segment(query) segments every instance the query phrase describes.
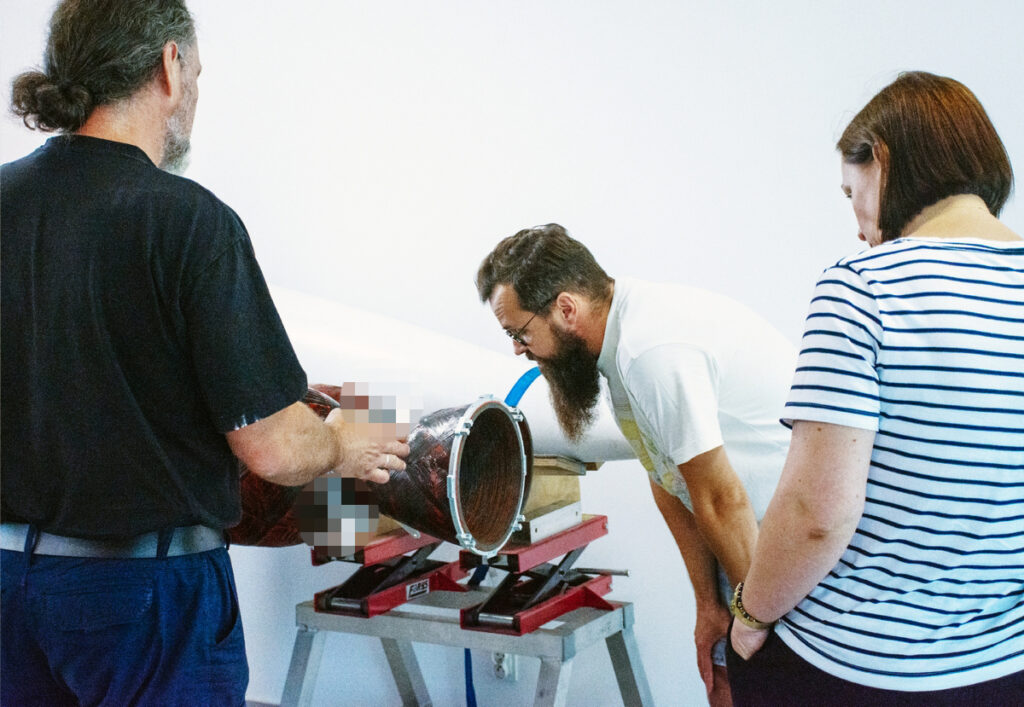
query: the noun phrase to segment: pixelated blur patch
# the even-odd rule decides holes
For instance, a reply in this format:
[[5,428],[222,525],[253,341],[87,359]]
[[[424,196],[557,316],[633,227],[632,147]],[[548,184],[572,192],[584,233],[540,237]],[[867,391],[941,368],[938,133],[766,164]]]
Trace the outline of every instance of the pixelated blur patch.
[[294,507],[301,539],[321,554],[336,557],[348,556],[360,550],[375,537],[379,522],[379,511],[366,482],[354,478],[326,475],[316,479],[302,490]]
[[343,418],[348,423],[370,425],[363,432],[374,438],[383,439],[405,438],[423,414],[423,395],[415,391],[411,385],[397,382],[376,381],[372,382],[347,382],[339,386],[327,386],[320,384],[314,386],[337,400],[341,406]]

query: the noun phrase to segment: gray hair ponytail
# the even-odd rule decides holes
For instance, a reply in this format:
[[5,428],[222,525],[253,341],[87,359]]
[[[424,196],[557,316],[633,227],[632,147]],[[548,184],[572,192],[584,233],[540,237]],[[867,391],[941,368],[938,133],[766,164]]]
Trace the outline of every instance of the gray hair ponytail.
[[192,46],[195,41],[194,21],[183,0],[64,0],[57,7],[51,19],[43,69],[24,72],[15,78],[12,84],[12,110],[31,129],[73,132],[83,125],[95,107],[112,103],[132,95],[154,76],[160,65],[163,47],[170,41],[178,42],[180,50]]

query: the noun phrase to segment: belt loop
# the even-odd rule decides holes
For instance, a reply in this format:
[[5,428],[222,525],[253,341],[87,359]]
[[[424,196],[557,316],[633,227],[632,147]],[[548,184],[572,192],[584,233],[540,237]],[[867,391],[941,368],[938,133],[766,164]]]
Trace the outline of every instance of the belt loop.
[[28,524],[27,529],[24,547],[23,551],[27,559],[31,558],[39,539],[39,528],[34,524]]
[[174,527],[160,529],[158,532],[157,558],[166,558],[172,541],[175,529]]
[[22,588],[26,587],[29,569],[33,558],[33,554],[39,538],[39,532],[38,527],[34,524],[28,524],[23,552],[23,558],[24,564],[21,582]]

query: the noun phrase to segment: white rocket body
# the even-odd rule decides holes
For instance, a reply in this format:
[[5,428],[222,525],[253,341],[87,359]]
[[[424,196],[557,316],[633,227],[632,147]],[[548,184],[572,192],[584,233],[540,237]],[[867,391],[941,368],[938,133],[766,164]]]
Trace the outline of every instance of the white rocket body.
[[[421,399],[423,412],[468,405],[484,394],[503,400],[520,376],[534,365],[525,359],[502,354],[418,326],[319,297],[272,285],[271,294],[310,383],[341,384],[345,382],[368,383],[370,395],[392,395],[401,390]],[[549,399],[548,386],[543,377],[535,379],[517,405],[529,423],[536,455],[561,455],[589,463],[634,458],[634,454],[617,427],[602,396],[595,422],[579,443],[571,443],[560,430]]]

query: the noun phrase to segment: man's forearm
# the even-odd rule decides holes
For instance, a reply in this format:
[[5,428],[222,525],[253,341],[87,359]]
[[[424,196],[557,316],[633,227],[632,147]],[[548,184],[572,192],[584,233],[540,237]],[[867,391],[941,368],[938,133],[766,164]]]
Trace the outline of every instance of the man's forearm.
[[695,523],[702,537],[733,585],[743,580],[749,570],[758,536],[757,522],[752,508],[744,495],[741,501],[734,499],[724,499],[717,503],[695,504],[694,515]]
[[693,517],[702,537],[733,585],[742,580],[748,571],[757,539],[757,521],[745,490],[730,463],[723,447],[717,447],[678,466],[687,484],[693,504]]
[[718,589],[717,566],[715,557],[704,541],[692,515],[685,507],[680,500],[652,482],[651,486],[655,501],[678,547],[694,591],[697,604],[720,602]]
[[320,418],[301,402],[297,402],[273,415],[227,435],[232,450],[249,468],[252,472],[273,483],[292,486],[303,485],[341,463],[341,447],[337,437]]

